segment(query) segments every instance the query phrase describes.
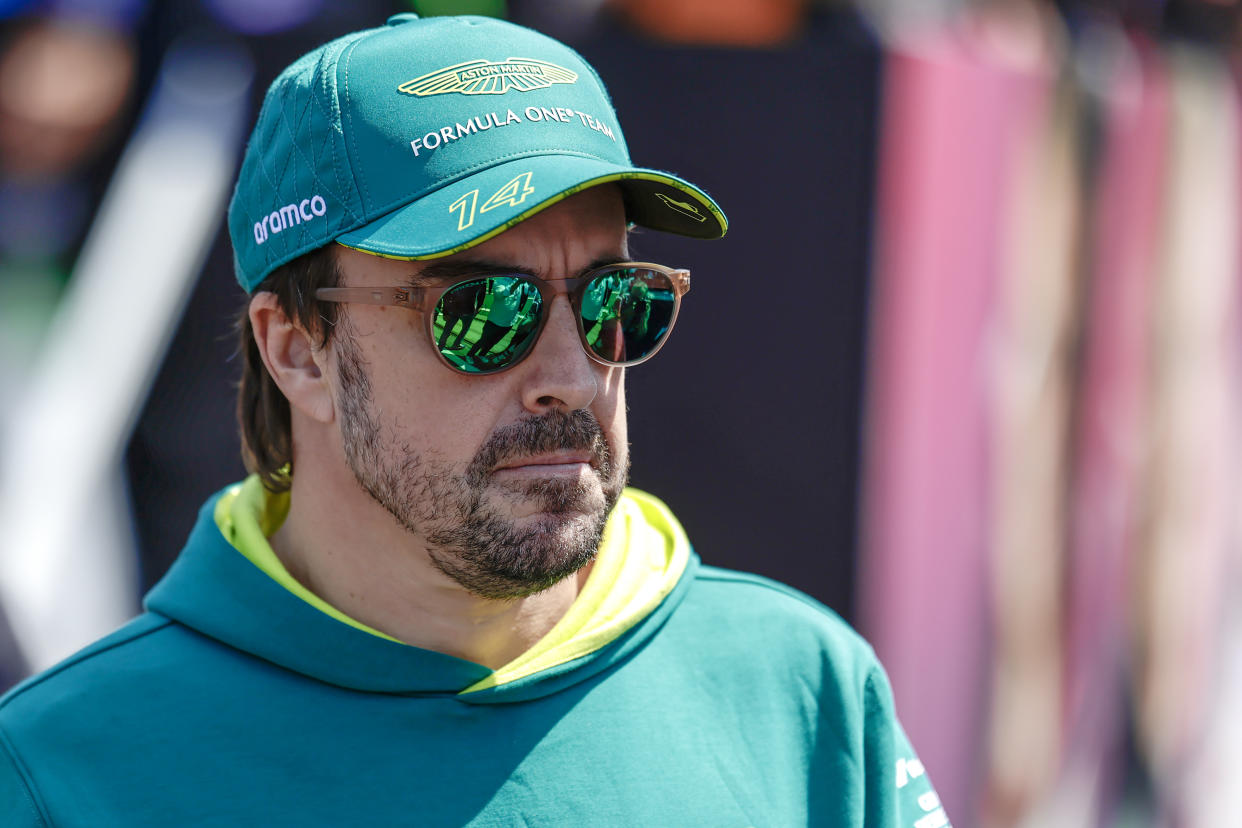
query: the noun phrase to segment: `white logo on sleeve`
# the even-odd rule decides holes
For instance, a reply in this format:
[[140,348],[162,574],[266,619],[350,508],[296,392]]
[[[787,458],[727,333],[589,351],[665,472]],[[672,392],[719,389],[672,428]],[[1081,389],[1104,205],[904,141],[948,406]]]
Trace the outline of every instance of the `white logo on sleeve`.
[[925,769],[922,762],[918,759],[903,759],[898,760],[896,764],[897,776],[897,788],[902,789],[913,779],[921,777],[925,774]]
[[[912,828],[953,828],[936,792],[929,789],[918,796],[917,803],[923,815],[914,822]],[[926,771],[922,762],[916,758],[908,759],[898,759],[896,766],[896,786],[900,791],[914,781],[925,776]]]
[[914,828],[951,828],[947,814],[941,806],[938,795],[934,791],[930,791],[921,795],[918,800],[918,804],[926,814],[914,823]]

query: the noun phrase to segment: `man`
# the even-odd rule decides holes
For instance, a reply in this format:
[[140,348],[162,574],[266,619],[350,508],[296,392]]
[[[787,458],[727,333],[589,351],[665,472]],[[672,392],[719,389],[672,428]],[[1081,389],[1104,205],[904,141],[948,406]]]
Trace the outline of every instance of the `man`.
[[[669,174],[631,166],[615,116],[594,72],[563,45],[518,27],[482,18],[401,17],[328,44],[294,64],[272,85],[247,152],[228,219],[241,283],[252,295],[241,329],[245,361],[239,411],[252,477],[209,501],[178,562],[147,598],[147,612],[116,633],[12,691],[0,705],[0,820],[5,825],[827,825],[942,826],[948,822],[893,713],[887,681],[869,649],[834,615],[805,597],[760,578],[703,567],[665,505],[628,488],[624,369],[651,357],[667,338],[690,282],[687,271],[629,260],[629,223],[708,239],[724,234],[724,215],[704,192]],[[583,329],[583,304],[610,321]],[[464,340],[441,348],[447,326],[462,326]],[[507,330],[479,347],[490,319]],[[447,308],[477,307],[467,320]]]

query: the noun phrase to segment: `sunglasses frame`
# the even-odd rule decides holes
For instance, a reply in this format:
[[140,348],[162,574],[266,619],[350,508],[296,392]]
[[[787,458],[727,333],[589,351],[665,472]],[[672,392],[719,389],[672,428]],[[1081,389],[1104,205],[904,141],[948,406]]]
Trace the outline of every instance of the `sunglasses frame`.
[[[501,373],[521,363],[534,349],[546,323],[551,302],[563,292],[552,289],[554,285],[564,285],[563,293],[569,296],[580,341],[586,354],[592,361],[611,367],[628,367],[642,363],[654,356],[669,339],[678,316],[682,297],[690,291],[690,271],[651,263],[625,261],[595,268],[577,277],[545,280],[519,271],[510,273],[490,272],[461,276],[441,285],[426,286],[328,287],[316,289],[315,296],[318,300],[346,304],[364,304],[405,308],[422,314],[429,343],[440,361],[455,372],[469,376],[486,376]],[[534,284],[541,297],[542,303],[538,324],[531,335],[531,342],[517,358],[502,367],[480,372],[465,371],[450,361],[439,349],[433,328],[434,309],[445,292],[461,284],[494,277],[513,278]],[[587,340],[581,310],[582,298],[588,284],[595,278],[613,270],[644,269],[661,273],[669,279],[674,294],[673,309],[666,331],[652,350],[640,358],[621,362],[608,361],[594,352]]]

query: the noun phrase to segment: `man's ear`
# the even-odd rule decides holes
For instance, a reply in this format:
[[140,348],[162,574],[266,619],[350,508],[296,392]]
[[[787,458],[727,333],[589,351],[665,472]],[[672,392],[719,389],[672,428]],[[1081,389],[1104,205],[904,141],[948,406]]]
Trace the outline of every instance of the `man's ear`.
[[280,307],[274,292],[261,291],[255,294],[250,303],[248,313],[258,350],[272,378],[288,400],[292,408],[317,421],[330,424],[334,418],[334,404],[326,372],[327,355],[324,350],[316,347],[312,335],[288,318]]

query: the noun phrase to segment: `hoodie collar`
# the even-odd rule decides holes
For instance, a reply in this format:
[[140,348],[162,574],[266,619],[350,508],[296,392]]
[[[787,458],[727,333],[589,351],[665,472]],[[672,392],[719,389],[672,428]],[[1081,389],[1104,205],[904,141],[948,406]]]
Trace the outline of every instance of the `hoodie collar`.
[[148,594],[145,606],[204,634],[277,665],[341,687],[377,692],[462,694],[462,701],[489,703],[543,695],[597,673],[645,642],[679,602],[697,562],[683,530],[663,503],[644,493],[628,488],[610,516],[595,567],[575,602],[552,630],[523,655],[494,672],[479,664],[402,643],[360,623],[315,596],[286,572],[265,539],[278,528],[288,508],[287,496],[270,495],[254,477],[215,496],[204,508],[184,551],[166,577]]

